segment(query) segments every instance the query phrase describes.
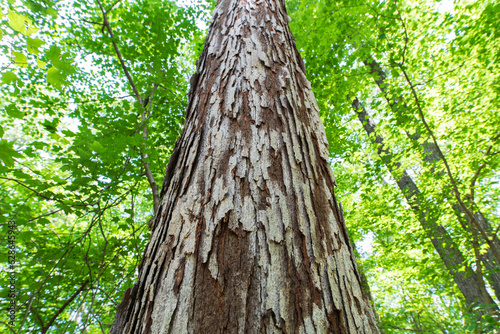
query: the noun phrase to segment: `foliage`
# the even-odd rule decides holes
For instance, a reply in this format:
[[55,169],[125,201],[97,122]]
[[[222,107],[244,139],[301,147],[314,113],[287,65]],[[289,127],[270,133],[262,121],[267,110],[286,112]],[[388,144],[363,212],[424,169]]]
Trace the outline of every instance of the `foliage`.
[[[182,130],[190,75],[203,45],[204,31],[198,27],[206,24],[215,3],[192,3],[188,6],[166,0],[79,1],[29,0],[2,2],[0,22],[0,184],[0,226],[2,231],[1,282],[7,282],[8,221],[16,221],[16,322],[11,327],[6,311],[0,314],[0,328],[6,332],[108,332],[118,303],[134,282],[142,253],[149,238],[148,224],[155,213],[154,203],[172,147]],[[492,331],[496,320],[484,304],[469,310],[458,288],[421,227],[417,212],[405,199],[373,141],[373,134],[367,136],[352,107],[352,99],[358,98],[378,124],[377,130],[394,154],[389,165],[399,163],[396,174],[406,169],[422,192],[419,199],[458,244],[468,264],[479,272],[496,304],[491,277],[500,269],[485,266],[483,256],[490,246],[463,212],[458,218],[453,209],[458,197],[473,214],[482,213],[494,228],[485,230],[491,240],[499,219],[499,86],[499,1],[439,1],[290,0],[286,3],[292,20],[290,24],[306,66],[326,128],[332,160],[351,237],[358,250],[361,268],[368,278],[376,307],[385,333],[475,333]],[[433,138],[445,157],[448,173],[443,159],[431,160],[424,148]],[[8,285],[1,283],[0,304],[5,311],[10,303]]]
[[[2,48],[5,64],[2,73],[3,84],[0,97],[2,119],[0,164],[2,185],[0,197],[2,234],[6,236],[8,220],[17,223],[16,286],[17,314],[13,332],[99,332],[109,330],[116,308],[126,289],[133,284],[142,253],[148,238],[147,222],[152,214],[150,186],[145,177],[145,161],[155,180],[162,180],[164,169],[174,143],[182,128],[188,77],[193,67],[190,46],[192,39],[200,34],[194,22],[203,8],[181,7],[169,1],[142,0],[103,3],[113,35],[136,89],[144,98],[138,101],[118,59],[109,33],[103,26],[103,16],[98,2],[28,2],[22,7],[16,3],[6,4],[1,10],[9,15],[2,19]],[[1,291],[3,309],[8,309],[7,287]],[[8,326],[7,312],[2,312],[2,326]],[[145,97],[149,98],[146,118],[140,117],[144,112]],[[2,251],[2,262],[7,263],[6,253]],[[2,281],[6,281],[6,271],[2,271]]]

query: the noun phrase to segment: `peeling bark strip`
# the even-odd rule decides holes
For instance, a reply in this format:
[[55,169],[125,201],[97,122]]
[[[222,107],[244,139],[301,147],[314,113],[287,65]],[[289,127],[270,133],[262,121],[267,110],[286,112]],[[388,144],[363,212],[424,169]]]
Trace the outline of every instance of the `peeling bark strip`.
[[335,180],[328,163],[328,145],[316,102],[305,74],[304,65],[287,24],[289,20],[282,0],[220,0],[214,12],[204,50],[198,62],[197,72],[193,77],[185,128],[167,168],[161,203],[149,243],[141,263],[138,282],[120,305],[111,333],[378,333],[370,305],[361,290],[361,283],[339,205],[334,195]]

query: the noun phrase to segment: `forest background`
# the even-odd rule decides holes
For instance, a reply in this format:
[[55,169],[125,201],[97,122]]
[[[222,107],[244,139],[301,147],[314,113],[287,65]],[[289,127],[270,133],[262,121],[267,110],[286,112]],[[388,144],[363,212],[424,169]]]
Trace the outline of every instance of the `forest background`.
[[[500,1],[287,0],[290,24],[320,108],[330,146],[331,165],[338,181],[337,196],[341,200],[352,243],[356,246],[359,269],[367,280],[373,303],[384,333],[470,333],[493,332],[497,323],[500,282],[498,230],[500,211],[500,117],[499,108],[500,44]],[[214,2],[147,0],[88,1],[8,0],[0,4],[0,208],[1,248],[0,332],[7,333],[108,333],[118,303],[136,279],[138,265],[149,236],[149,225],[157,207],[166,164],[183,126],[189,80],[202,47]],[[470,301],[461,283],[472,279],[479,290],[478,299]],[[11,301],[16,300],[15,320],[11,322],[9,310]],[[15,256],[14,272],[9,264],[9,252]],[[15,241],[8,237],[14,228]]]

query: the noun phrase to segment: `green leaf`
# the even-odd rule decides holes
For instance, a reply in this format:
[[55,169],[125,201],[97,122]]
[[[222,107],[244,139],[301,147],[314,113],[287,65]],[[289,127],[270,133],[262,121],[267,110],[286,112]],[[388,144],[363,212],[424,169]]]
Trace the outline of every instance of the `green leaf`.
[[55,45],[51,45],[49,49],[46,53],[46,57],[53,62],[59,62],[59,58],[61,53],[61,51],[59,47]]
[[33,27],[34,26],[29,26],[25,33],[26,36],[29,36],[39,31],[41,29],[37,28]]
[[20,32],[24,34],[26,31],[26,26],[32,22],[26,17],[22,15],[16,13],[11,10],[9,10],[8,18],[9,20],[8,22],[10,27],[14,30]]
[[97,141],[95,141],[91,143],[90,146],[92,150],[98,153],[104,152],[106,149]]
[[48,8],[47,11],[47,13],[53,17],[55,19],[56,19],[58,15],[57,11],[52,8]]
[[52,121],[50,121],[46,119],[41,125],[48,131],[51,133],[55,133],[57,131],[57,127],[58,123],[59,123],[57,119]]
[[13,149],[12,143],[7,141],[8,140],[1,140],[0,143],[0,159],[3,163],[6,166],[11,167],[13,166],[15,161],[13,158],[16,157],[21,157],[23,156]]
[[46,42],[38,38],[32,38],[28,37],[27,40],[28,51],[38,56],[39,52],[38,48],[44,44]]
[[18,80],[18,79],[17,75],[10,71],[9,71],[2,73],[2,80],[1,78],[2,83],[6,84]]
[[58,70],[54,67],[52,67],[48,70],[47,75],[47,81],[53,85],[57,88],[60,89],[63,84],[65,84],[65,76]]
[[18,107],[13,103],[5,107],[5,109],[8,115],[15,118],[21,119],[24,117],[24,113],[20,111]]
[[23,67],[27,67],[28,65],[27,56],[21,53],[13,51],[14,60],[12,61],[17,65]]
[[27,44],[32,47],[34,48],[38,48],[46,43],[46,42],[38,38],[32,38],[28,37],[27,40]]
[[37,66],[41,69],[44,69],[46,65],[46,62],[41,61],[37,59],[36,64],[37,62]]
[[51,223],[50,220],[49,220],[45,218],[41,218],[37,220],[37,223],[40,225],[49,225]]

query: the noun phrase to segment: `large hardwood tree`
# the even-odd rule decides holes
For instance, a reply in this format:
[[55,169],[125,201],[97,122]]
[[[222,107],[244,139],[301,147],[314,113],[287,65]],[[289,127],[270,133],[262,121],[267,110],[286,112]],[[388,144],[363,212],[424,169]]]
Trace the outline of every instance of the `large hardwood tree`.
[[335,181],[328,160],[328,145],[316,102],[302,62],[287,23],[289,19],[282,0],[219,0],[213,16],[205,46],[192,81],[185,126],[168,164],[159,207],[150,240],[142,260],[137,284],[127,292],[117,312],[111,333],[378,333],[370,303],[362,292],[360,278],[345,226],[341,207],[334,194]]

